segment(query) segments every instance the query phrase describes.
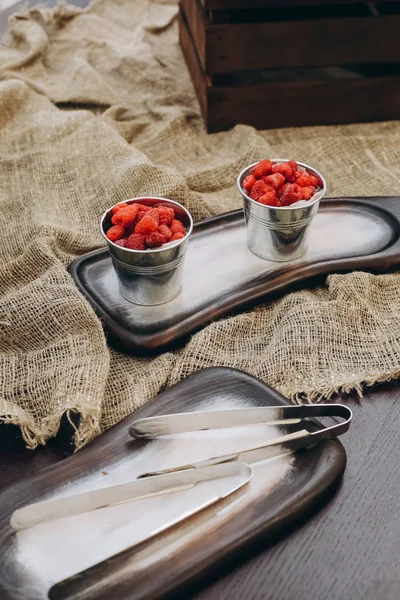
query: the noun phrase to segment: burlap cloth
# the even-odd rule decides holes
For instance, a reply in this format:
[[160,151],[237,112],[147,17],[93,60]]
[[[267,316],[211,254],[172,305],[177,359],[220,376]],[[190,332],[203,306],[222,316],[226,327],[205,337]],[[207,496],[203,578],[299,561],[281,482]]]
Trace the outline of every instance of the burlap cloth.
[[77,449],[167,387],[201,368],[224,364],[251,372],[293,399],[316,401],[341,390],[362,392],[362,387],[400,375],[400,275],[375,276],[365,273],[329,276],[324,287],[300,291],[235,317],[215,322],[196,334],[184,348],[150,359],[129,358],[108,348],[100,320],[77,290],[65,267],[78,255],[104,245],[98,229],[99,218],[107,206],[137,195],[167,196],[185,204],[197,219],[240,207],[241,201],[234,185],[238,170],[264,156],[289,156],[314,165],[327,176],[330,196],[396,194],[400,180],[400,132],[398,122],[258,132],[242,125],[227,133],[206,136],[194,93],[178,43],[175,0],[98,0],[86,12],[67,5],[53,11],[38,9],[13,16],[0,51],[0,196],[1,200],[0,269],[0,413],[2,421],[19,425],[28,447],[33,448],[57,433],[62,415],[73,411],[81,415],[74,439]]

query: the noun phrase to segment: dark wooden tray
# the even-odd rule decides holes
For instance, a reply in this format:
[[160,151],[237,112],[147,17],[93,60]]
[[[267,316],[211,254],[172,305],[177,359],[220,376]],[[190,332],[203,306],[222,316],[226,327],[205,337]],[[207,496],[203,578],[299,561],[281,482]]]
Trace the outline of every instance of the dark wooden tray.
[[[155,541],[143,545],[139,550],[125,552],[65,586],[52,588],[50,595],[52,599],[97,600],[155,600],[206,574],[216,573],[216,568],[244,547],[260,539],[264,545],[287,533],[294,523],[315,512],[335,492],[346,466],[346,454],[339,440],[331,440],[317,446],[255,465],[253,479],[247,488],[226,502],[214,506]],[[143,442],[133,441],[127,432],[133,419],[131,415],[75,455],[30,477],[0,493],[0,600],[42,600],[47,597],[47,590],[58,580],[67,561],[65,546],[69,546],[71,552],[82,552],[82,535],[69,521],[60,536],[61,520],[46,531],[29,529],[30,537],[18,537],[11,529],[9,523],[10,516],[17,507],[42,499],[97,487],[100,482],[112,484],[135,477],[145,469],[175,464],[178,455],[184,462],[205,458],[212,449],[228,451],[230,440],[219,432],[199,432],[180,442],[185,448],[178,452],[176,438]],[[199,372],[166,391],[134,413],[135,419],[158,414],[187,411],[274,405],[287,402],[280,394],[250,375],[229,368],[211,368]],[[246,445],[269,434],[278,435],[277,428],[264,426],[249,433]],[[113,529],[90,541],[90,549],[108,544],[108,535],[113,536]]]
[[186,259],[182,293],[168,304],[152,307],[142,307],[130,303],[120,296],[116,278],[108,251],[102,249],[83,255],[71,264],[69,270],[81,292],[85,295],[104,324],[110,344],[120,351],[132,354],[159,353],[184,341],[194,332],[211,321],[244,309],[274,294],[286,292],[310,278],[323,274],[363,269],[382,273],[400,264],[400,197],[381,198],[328,199],[323,201],[311,232],[308,253],[300,259],[286,263],[276,263],[263,260],[256,256],[247,248],[245,226],[242,211],[236,211],[195,223]]

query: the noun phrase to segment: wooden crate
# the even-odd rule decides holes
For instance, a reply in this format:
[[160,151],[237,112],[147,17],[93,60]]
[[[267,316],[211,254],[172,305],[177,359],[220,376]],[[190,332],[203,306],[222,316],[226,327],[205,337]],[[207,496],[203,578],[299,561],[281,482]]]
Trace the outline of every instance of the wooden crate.
[[[221,11],[256,8],[287,7],[299,6],[303,7],[310,6],[325,6],[329,4],[335,5],[344,4],[355,4],[367,2],[369,0],[283,0],[201,0],[202,6],[207,10],[216,12]],[[375,0],[372,4],[384,1],[387,3],[398,1],[396,0]]]
[[209,131],[216,131],[232,127],[238,123],[247,123],[260,128],[343,123],[400,118],[400,0],[379,2],[372,6],[364,1],[336,0],[280,0],[181,0],[180,21],[180,35],[181,43]]

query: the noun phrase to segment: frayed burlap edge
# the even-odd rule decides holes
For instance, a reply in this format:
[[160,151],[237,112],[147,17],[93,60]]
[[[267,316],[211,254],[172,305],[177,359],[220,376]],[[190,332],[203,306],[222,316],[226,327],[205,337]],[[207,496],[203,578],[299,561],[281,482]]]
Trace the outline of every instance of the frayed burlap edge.
[[[49,418],[45,420],[45,427],[42,421],[40,427],[36,426],[33,418],[27,418],[26,414],[21,414],[17,411],[0,414],[0,422],[7,425],[15,425],[20,428],[23,440],[26,444],[27,449],[32,450],[36,449],[40,445],[45,446],[48,440],[56,436],[59,431],[60,423],[65,414],[74,432],[72,438],[74,445],[74,451],[76,452],[96,437],[101,433],[100,423],[98,411],[86,408],[69,407],[53,415]],[[73,422],[72,414],[78,414],[80,418],[78,426]],[[44,429],[46,432],[45,436],[43,433]]]
[[[41,427],[37,427],[33,418],[27,418],[26,414],[21,414],[17,411],[0,414],[0,423],[18,426],[21,430],[21,434],[27,448],[33,450],[42,445],[46,445],[47,441],[56,436],[59,431],[60,423],[65,415],[74,432],[72,438],[75,452],[86,445],[101,433],[99,415],[98,411],[87,408],[70,407],[57,413],[48,418],[44,427],[42,422]],[[294,392],[287,395],[288,399],[295,405],[319,403],[323,401],[330,401],[343,395],[354,396],[362,400],[365,390],[378,384],[388,383],[400,378],[400,368],[381,374],[377,374],[362,380],[347,382],[335,388],[328,388],[305,392]],[[73,418],[75,414],[79,414],[79,425],[75,424]],[[42,435],[45,428],[46,434]]]
[[310,404],[319,403],[323,401],[331,401],[343,395],[356,397],[362,399],[366,390],[371,387],[381,384],[392,382],[400,378],[400,368],[382,373],[376,374],[364,379],[346,382],[335,388],[320,386],[319,390],[304,392],[298,392],[288,393],[287,396],[294,404]]
[[[68,403],[50,416],[42,419],[40,430],[35,427],[35,420],[40,412],[35,410],[35,419],[32,412],[20,408],[16,408],[15,413],[9,410],[9,407],[3,404],[1,411],[0,418],[4,422],[15,423],[21,427],[23,438],[27,443],[28,447],[33,448],[41,444],[45,444],[48,439],[56,434],[58,430],[59,424],[65,414],[74,430],[74,438],[77,448],[81,448],[86,443],[95,437],[101,430],[99,423],[99,409],[87,407],[84,401],[82,403],[74,401],[74,405],[69,406]],[[286,388],[283,393],[294,403],[306,403],[319,402],[324,399],[331,400],[333,397],[342,393],[353,394],[362,397],[365,388],[381,383],[393,380],[400,375],[400,371],[396,365],[393,369],[385,372],[375,370],[376,375],[366,377],[367,370],[364,368],[361,372],[361,376],[355,379],[350,377],[342,376],[330,381],[325,387],[319,384],[316,390],[316,386],[308,388],[308,382],[302,385],[300,384],[297,388],[293,385],[291,390]],[[71,7],[61,3],[56,9],[50,10],[44,6],[35,16],[42,21],[45,26],[53,27],[56,30],[58,26],[72,18],[74,14],[79,14],[85,12],[103,0],[94,0],[88,8],[82,10],[74,7],[72,12]],[[279,148],[278,155],[291,155],[295,148],[299,149],[300,145],[296,145],[296,141],[297,137],[293,136],[293,132],[285,131],[284,135],[279,133],[268,132],[265,134],[271,142],[271,149]],[[362,181],[363,188],[359,191],[360,195],[365,189],[376,191],[377,187],[370,186],[370,181],[365,179],[365,173],[372,173],[374,177],[376,172],[385,168],[385,173],[389,172],[387,167],[385,167],[386,161],[381,158],[380,162],[374,153],[372,155],[372,170],[367,168],[368,163],[364,163],[363,179],[357,177],[354,171],[351,172],[351,181]],[[225,180],[219,172],[218,178],[218,186],[210,184],[208,188],[203,185],[199,186],[198,180],[207,173],[203,165],[203,172],[198,172],[194,169],[196,176],[192,174],[188,178],[191,184],[191,189],[198,191],[200,189],[202,194],[205,189],[210,194],[210,189],[216,194],[217,187],[221,186],[221,193],[218,187],[218,198],[220,193],[223,198],[225,192],[223,186]],[[329,148],[332,144],[332,156],[338,155],[334,145],[336,135],[336,140],[340,140],[336,129],[329,129]],[[361,145],[370,144],[376,139],[381,140],[385,132],[379,132],[379,138],[368,136],[365,139],[360,133]],[[162,162],[166,158],[168,163],[168,154],[169,150],[165,151],[164,145],[160,142],[160,147],[164,152],[160,152],[156,159]],[[125,416],[127,407],[132,408],[131,403],[125,400],[124,411],[120,410],[117,416],[119,420]],[[307,129],[307,134],[301,132],[301,152],[306,151],[302,146],[308,146],[304,142],[308,135],[313,135]],[[320,157],[314,155],[309,143],[307,152],[310,154],[310,164],[314,164],[314,160],[320,160]],[[147,148],[142,143],[141,150],[152,159],[150,144]],[[41,90],[35,82],[35,73],[33,73],[30,84],[33,89]],[[80,419],[79,424],[75,426],[72,418],[74,414],[80,414]],[[285,138],[285,143],[290,146],[290,152],[286,152],[286,147],[281,151],[283,144],[282,139]],[[331,162],[329,171],[333,182],[334,176],[333,165]],[[211,195],[206,195],[204,199],[211,204]],[[379,183],[379,192],[381,192],[382,181],[377,178],[377,183]],[[262,153],[269,151],[269,146],[262,147]],[[36,7],[27,9],[27,13],[32,14]],[[349,145],[348,151],[350,156],[354,154],[352,149]],[[349,138],[348,130],[346,129],[344,141]],[[318,132],[318,137],[325,129],[319,127]],[[351,193],[356,193],[358,189],[351,188]],[[18,75],[23,81],[24,75],[19,72]],[[244,138],[243,145],[248,143],[248,138]],[[392,163],[394,162],[392,153],[389,153]],[[186,373],[187,376],[193,372],[193,368]],[[265,375],[259,378],[267,382]],[[217,150],[217,144],[218,136],[212,139],[215,140]],[[177,140],[180,129],[175,134]],[[193,143],[193,139],[188,136],[191,144]],[[17,74],[13,73],[11,77],[15,78]],[[108,421],[107,426],[112,425],[111,421]],[[334,188],[340,192],[342,188]],[[312,146],[318,146],[313,141]],[[378,164],[377,171],[373,170]],[[172,127],[168,131],[172,133]],[[157,153],[160,149],[157,145]],[[304,388],[303,392],[298,390]],[[118,362],[123,362],[119,358]],[[182,132],[187,133],[186,129]],[[323,146],[321,146],[321,155]],[[119,403],[122,404],[122,398]],[[169,141],[166,146],[170,145]],[[275,386],[279,389],[279,385]],[[253,159],[257,158],[252,156]]]

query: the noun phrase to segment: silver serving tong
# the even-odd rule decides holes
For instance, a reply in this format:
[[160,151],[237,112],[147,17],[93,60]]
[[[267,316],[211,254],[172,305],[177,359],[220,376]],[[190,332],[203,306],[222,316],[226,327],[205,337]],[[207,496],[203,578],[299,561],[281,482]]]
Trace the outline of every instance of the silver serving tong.
[[[346,432],[349,428],[352,417],[352,412],[348,407],[340,404],[318,404],[316,405],[288,405],[186,413],[182,413],[145,418],[136,421],[131,425],[129,432],[132,437],[140,439],[153,439],[159,437],[197,431],[205,431],[217,429],[226,429],[247,426],[271,425],[277,426],[299,425],[303,428],[234,454],[214,456],[204,460],[144,474],[140,477],[145,477],[191,469],[195,469],[226,462],[237,461],[248,463],[257,462],[278,455],[290,452],[334,438]],[[339,417],[345,420],[330,426],[316,430],[307,419],[315,417]]]
[[[50,500],[42,501],[22,507],[13,512],[10,519],[10,525],[15,530],[26,529],[45,522],[76,515],[97,509],[122,503],[189,489],[203,481],[225,478],[234,478],[232,485],[227,487],[227,492],[212,495],[206,503],[200,504],[190,512],[184,512],[179,520],[166,524],[162,531],[166,529],[235,492],[249,482],[252,476],[252,470],[247,464],[237,463],[217,464],[197,469],[191,472],[168,473],[147,479],[141,479]],[[153,535],[161,532],[157,530]]]

